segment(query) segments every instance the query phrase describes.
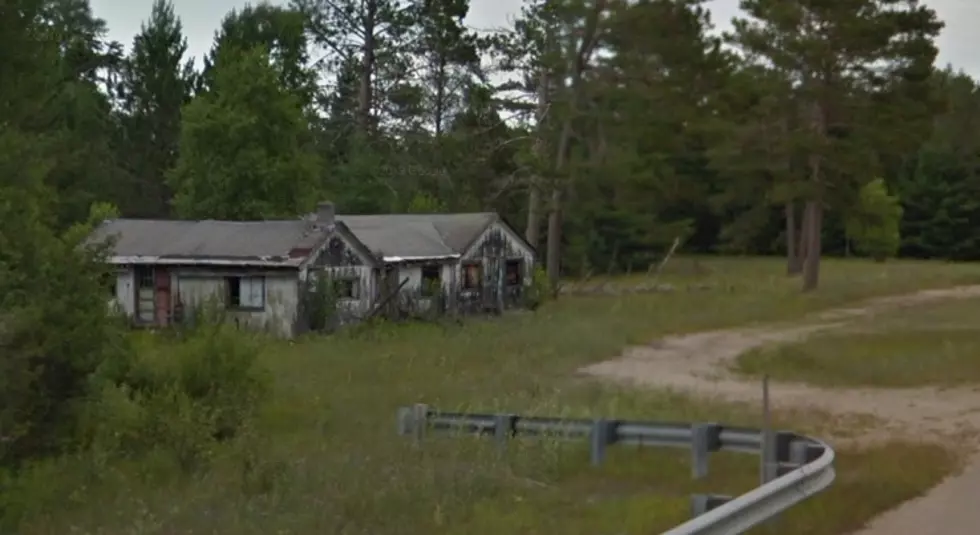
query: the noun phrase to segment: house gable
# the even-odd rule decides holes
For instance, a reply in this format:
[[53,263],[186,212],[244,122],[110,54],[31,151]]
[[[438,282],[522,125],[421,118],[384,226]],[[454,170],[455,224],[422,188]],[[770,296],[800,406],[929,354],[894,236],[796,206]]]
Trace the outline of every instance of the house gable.
[[514,229],[500,218],[495,218],[466,249],[463,255],[463,259],[473,259],[488,256],[494,256],[510,258],[522,258],[533,264],[535,256],[535,251]]
[[304,267],[356,267],[361,266],[374,267],[378,266],[378,260],[367,248],[342,225],[336,225],[333,230],[310,254],[304,263]]

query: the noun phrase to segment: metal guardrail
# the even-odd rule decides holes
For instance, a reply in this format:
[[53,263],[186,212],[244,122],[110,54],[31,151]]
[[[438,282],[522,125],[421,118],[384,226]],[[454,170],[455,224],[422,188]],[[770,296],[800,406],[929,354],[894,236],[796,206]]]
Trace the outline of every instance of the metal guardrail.
[[520,416],[516,415],[440,412],[422,404],[398,409],[398,434],[412,435],[420,442],[429,430],[493,436],[502,445],[516,435],[547,436],[570,440],[589,440],[592,465],[602,464],[608,446],[616,444],[657,447],[672,447],[690,449],[692,453],[692,476],[697,479],[707,476],[709,454],[718,450],[760,454],[762,485],[738,497],[714,495],[692,495],[692,520],[667,531],[662,535],[732,535],[741,533],[774,517],[796,504],[829,487],[835,478],[834,451],[822,441],[788,432],[769,432],[756,429],[731,427],[710,423],[671,423],[598,419],[594,420]]

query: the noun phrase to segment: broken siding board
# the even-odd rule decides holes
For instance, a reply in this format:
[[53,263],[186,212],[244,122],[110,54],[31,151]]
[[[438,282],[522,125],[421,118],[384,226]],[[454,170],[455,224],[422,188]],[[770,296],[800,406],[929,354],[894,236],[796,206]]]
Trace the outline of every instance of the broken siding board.
[[308,274],[310,284],[315,284],[318,277],[325,276],[332,281],[351,281],[352,283],[350,295],[342,295],[336,296],[336,303],[343,322],[360,317],[364,317],[371,309],[375,301],[375,297],[378,287],[375,271],[372,267],[364,265],[350,266],[311,267]]
[[305,263],[302,277],[305,281],[310,278],[312,283],[319,274],[325,274],[335,281],[351,280],[356,282],[356,297],[344,296],[337,299],[338,310],[341,314],[341,321],[346,322],[365,315],[371,310],[378,285],[373,268],[376,262],[358,247],[351,243],[349,238],[341,232],[335,231],[328,236]]
[[373,266],[377,263],[375,259],[369,256],[359,247],[352,243],[349,238],[342,233],[335,231],[330,234],[311,254],[304,263],[303,267],[330,267],[353,266]]
[[134,271],[131,267],[118,270],[116,277],[116,297],[115,295],[116,304],[126,316],[132,318],[135,313],[135,305],[136,301],[135,292],[135,286]]
[[[264,301],[261,309],[247,309],[225,308],[229,321],[243,328],[267,331],[280,336],[292,337],[297,311],[299,294],[298,287],[298,273],[294,270],[261,274],[242,272],[235,276],[248,277],[260,277],[264,279]],[[174,296],[183,307],[185,316],[195,308],[211,302],[225,304],[227,297],[227,276],[223,275],[208,276],[197,269],[185,271],[175,270]]]
[[[504,223],[497,221],[489,226],[466,251],[456,268],[456,278],[460,283],[460,299],[462,307],[470,309],[479,307],[488,308],[510,308],[518,305],[522,297],[525,288],[532,283],[535,264],[534,251]],[[478,289],[466,289],[462,287],[466,279],[464,269],[471,264],[479,265],[480,285]],[[507,264],[512,261],[520,261],[521,287],[507,286]]]

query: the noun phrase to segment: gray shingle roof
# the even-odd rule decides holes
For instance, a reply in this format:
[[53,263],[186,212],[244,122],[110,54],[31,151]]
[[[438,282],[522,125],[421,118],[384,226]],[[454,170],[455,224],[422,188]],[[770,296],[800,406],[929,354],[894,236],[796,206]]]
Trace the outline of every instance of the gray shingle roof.
[[495,212],[483,213],[435,214],[342,215],[338,215],[336,219],[347,226],[353,234],[373,252],[388,257],[443,257],[463,254],[468,246],[479,237],[480,233],[497,218]]
[[[110,236],[117,236],[113,253],[116,257],[141,258],[148,262],[154,259],[249,262],[267,264],[298,265],[304,258],[289,258],[289,252],[294,249],[314,247],[327,237],[328,229],[314,224],[309,216],[298,220],[241,222],[208,220],[199,221],[120,219],[106,221],[93,232],[90,241],[99,242]],[[345,227],[371,252],[389,258],[434,258],[461,255],[497,217],[495,213],[451,214],[337,215],[338,226]]]
[[295,248],[312,248],[326,237],[328,231],[302,220],[241,222],[207,220],[199,221],[123,219],[105,221],[94,231],[89,241],[101,241],[110,236],[118,236],[113,251],[115,256],[183,259],[252,261],[290,263],[289,252]]

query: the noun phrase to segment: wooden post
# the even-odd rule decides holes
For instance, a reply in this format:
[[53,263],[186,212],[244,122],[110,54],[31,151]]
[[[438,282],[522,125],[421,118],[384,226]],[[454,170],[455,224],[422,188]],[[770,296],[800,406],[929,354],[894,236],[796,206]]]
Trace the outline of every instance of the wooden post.
[[764,375],[762,381],[762,417],[763,423],[762,427],[760,469],[760,485],[764,485],[769,481],[770,467],[774,453],[772,450],[772,435],[769,390],[769,375]]

